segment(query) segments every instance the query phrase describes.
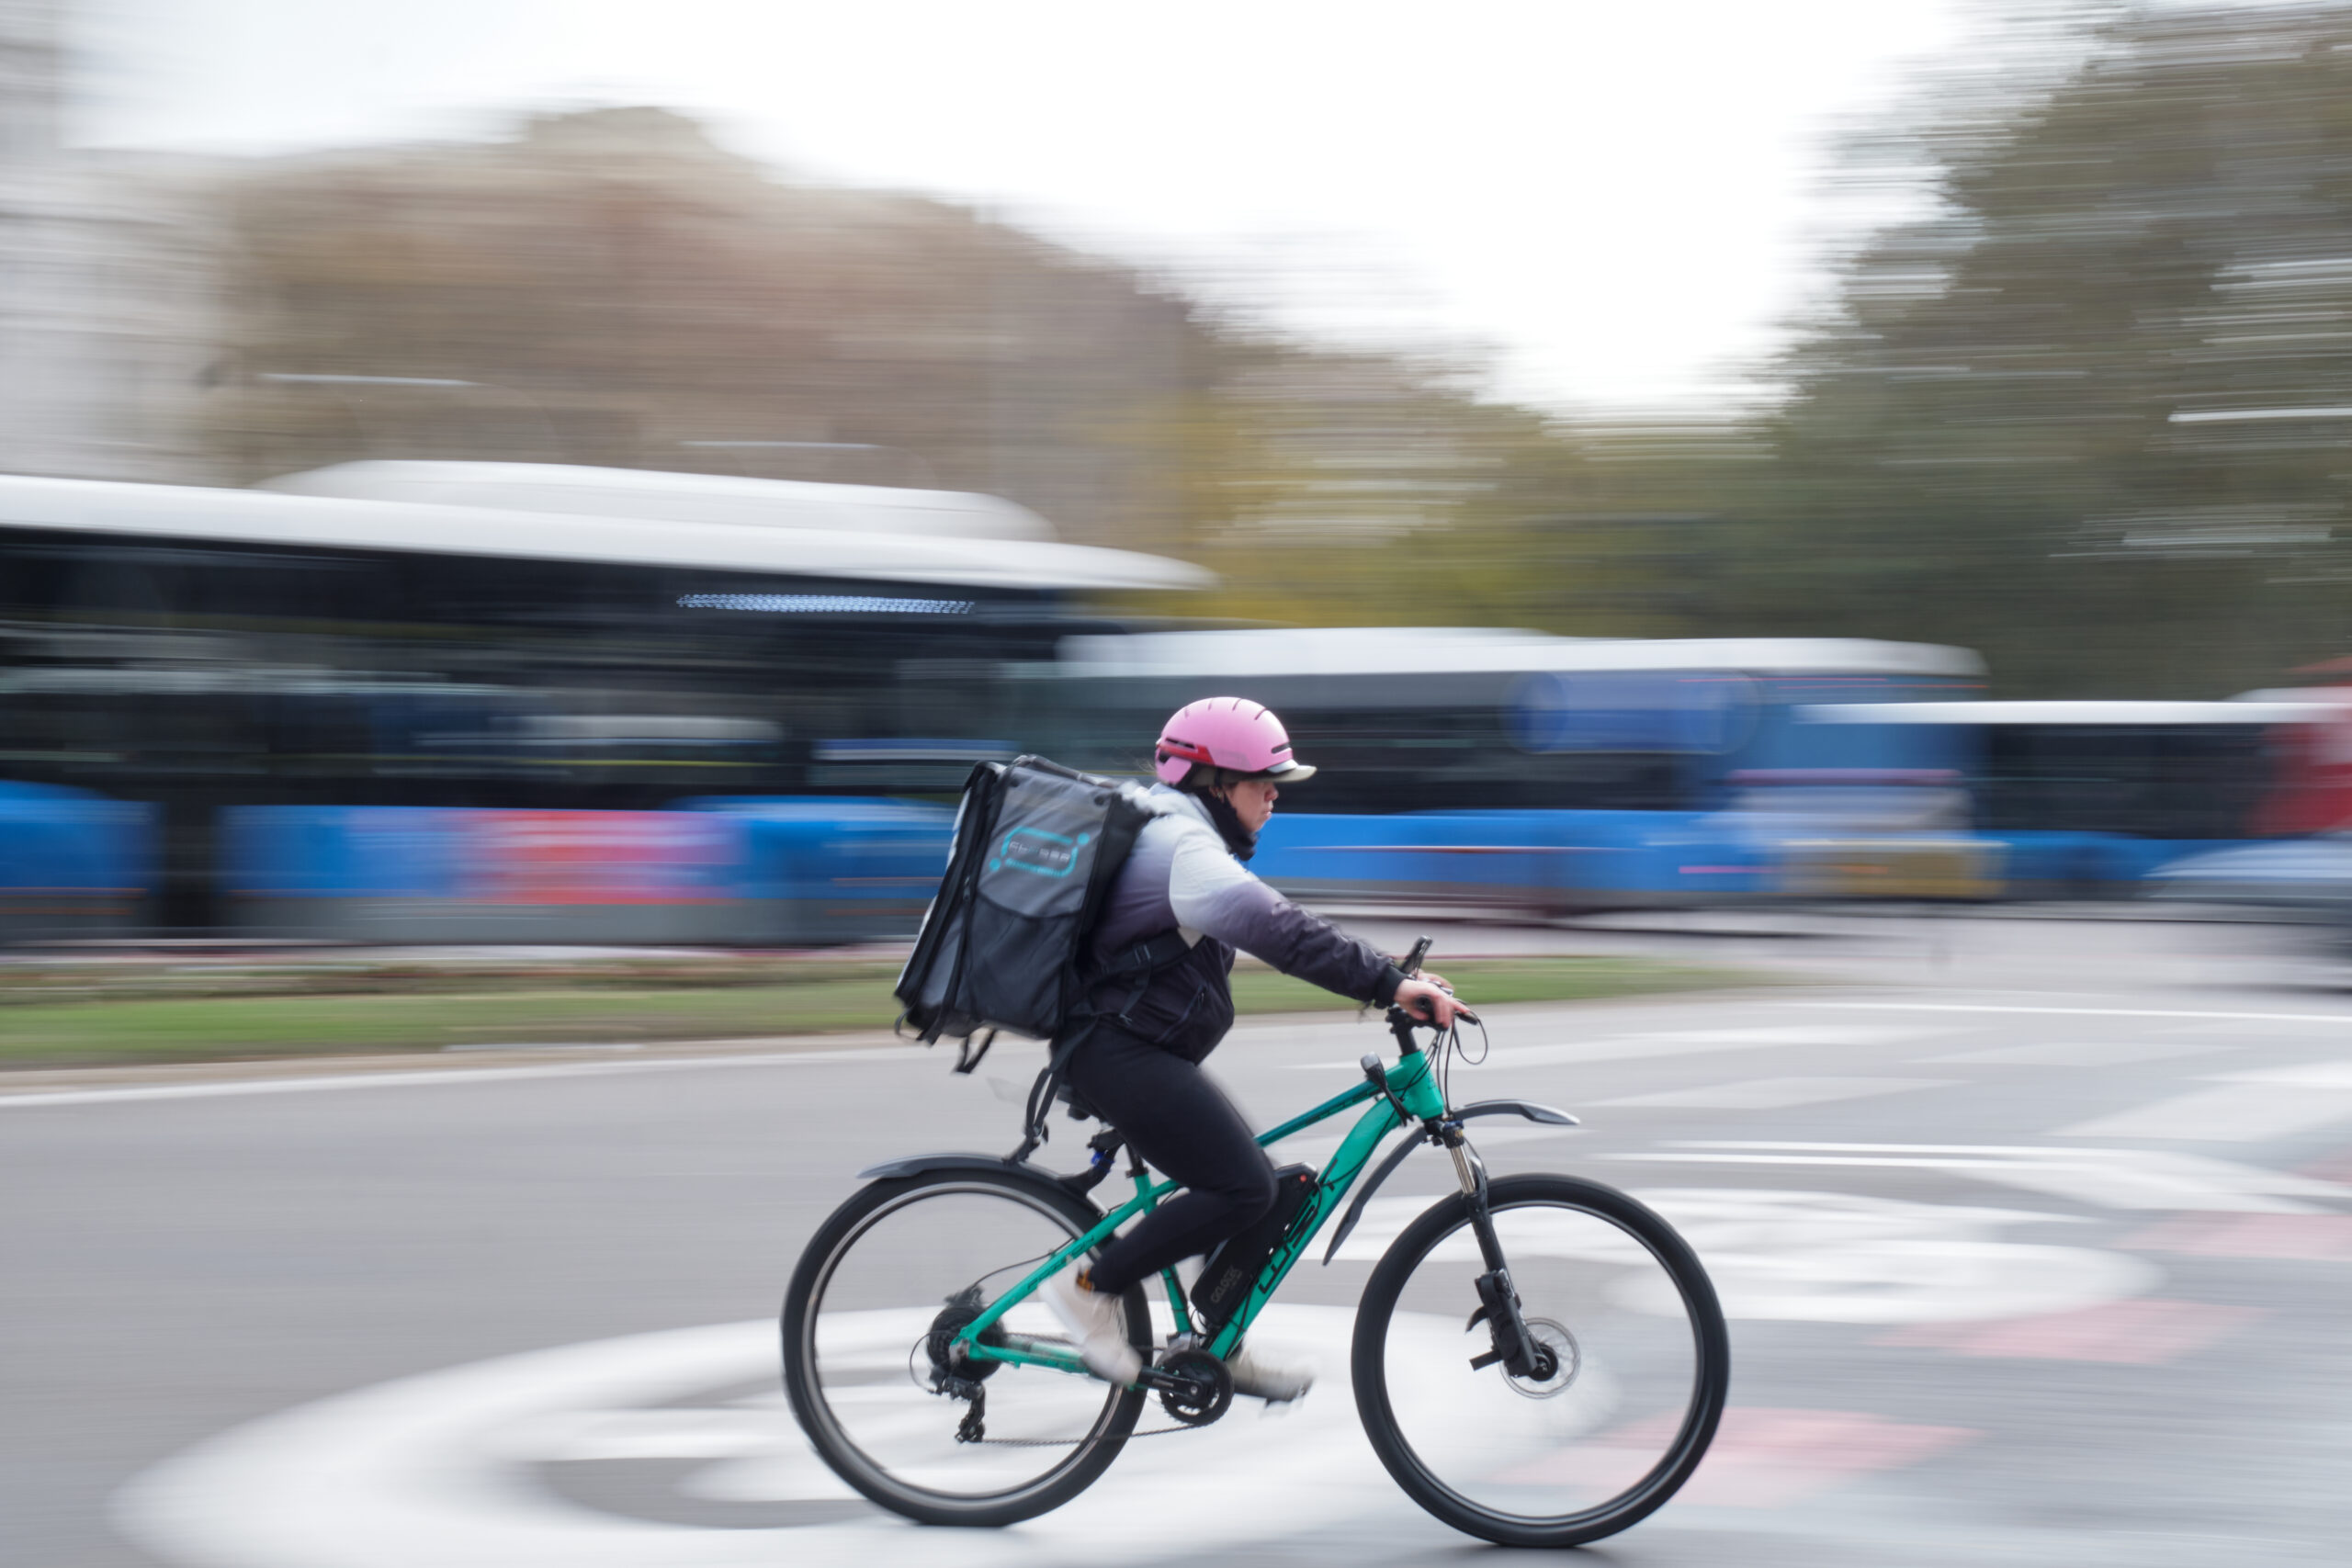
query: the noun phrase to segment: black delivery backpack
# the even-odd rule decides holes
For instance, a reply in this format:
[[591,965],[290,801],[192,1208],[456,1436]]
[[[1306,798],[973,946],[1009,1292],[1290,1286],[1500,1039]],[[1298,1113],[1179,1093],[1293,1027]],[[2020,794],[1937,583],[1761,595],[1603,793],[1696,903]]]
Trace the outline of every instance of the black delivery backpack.
[[[1136,784],[1072,771],[1032,755],[1007,763],[979,762],[968,778],[956,819],[946,873],[894,991],[903,1009],[899,1031],[929,1044],[949,1036],[963,1042],[956,1071],[969,1073],[998,1031],[1050,1041],[1080,1007],[1082,949],[1114,879],[1152,813]],[[991,1031],[975,1049],[972,1036]]]

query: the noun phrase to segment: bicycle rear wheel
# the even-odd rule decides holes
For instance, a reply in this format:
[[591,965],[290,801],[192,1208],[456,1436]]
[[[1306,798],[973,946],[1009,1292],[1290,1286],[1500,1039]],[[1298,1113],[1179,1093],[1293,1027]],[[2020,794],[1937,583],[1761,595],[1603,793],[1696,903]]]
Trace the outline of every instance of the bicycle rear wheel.
[[[986,1168],[933,1171],[873,1182],[828,1218],[803,1252],[781,1315],[786,1392],[799,1423],[826,1463],[851,1486],[882,1506],[929,1525],[1000,1526],[1033,1517],[1073,1497],[1106,1469],[1136,1426],[1146,1395],[1091,1378],[1046,1368],[976,1361],[945,1368],[979,1387],[985,1426],[977,1441],[965,1423],[974,1405],[934,1388],[948,1338],[1046,1257],[1100,1222],[1098,1211],[1046,1179]],[[1036,1339],[1066,1339],[1050,1313],[1033,1298],[1013,1307],[998,1329]],[[1151,1330],[1142,1291],[1136,1288],[1125,1298],[1130,1338],[1148,1358]]]
[[1492,1345],[1484,1324],[1464,1327],[1481,1303],[1474,1281],[1485,1270],[1465,1197],[1445,1198],[1411,1223],[1376,1266],[1358,1311],[1351,1365],[1360,1415],[1374,1449],[1398,1484],[1432,1514],[1464,1532],[1510,1547],[1566,1547],[1623,1531],[1665,1503],[1698,1466],[1721,1416],[1728,1383],[1728,1337],[1717,1299],[1693,1252],[1656,1213],[1606,1186],[1555,1175],[1500,1178],[1490,1185],[1491,1214],[1531,1334],[1552,1351],[1556,1370],[1545,1380],[1513,1378],[1499,1364],[1476,1370],[1468,1363]]

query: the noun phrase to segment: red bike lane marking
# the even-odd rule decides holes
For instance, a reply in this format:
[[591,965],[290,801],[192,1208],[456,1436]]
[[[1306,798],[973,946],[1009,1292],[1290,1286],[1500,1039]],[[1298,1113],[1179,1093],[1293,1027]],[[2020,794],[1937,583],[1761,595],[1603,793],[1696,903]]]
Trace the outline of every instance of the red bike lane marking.
[[2138,1232],[2120,1244],[2125,1250],[2165,1252],[2185,1255],[2285,1260],[2352,1261],[2352,1215],[2248,1213],[2215,1214],[2181,1214]]
[[2036,1359],[2061,1359],[2132,1365],[2162,1365],[2216,1341],[2262,1314],[2260,1309],[2141,1297],[2055,1314],[1984,1321],[1912,1325],[1881,1334],[1870,1342],[1876,1346],[1940,1349],[1972,1357]]
[[[1973,1428],[1899,1422],[1866,1412],[1735,1406],[1726,1410],[1710,1450],[1676,1504],[1769,1509],[1797,1503],[1864,1475],[1906,1467],[1980,1437]],[[1567,1483],[1602,1490],[1633,1483],[1654,1462],[1681,1420],[1679,1413],[1628,1425],[1597,1442],[1510,1471],[1504,1479],[1532,1484]]]

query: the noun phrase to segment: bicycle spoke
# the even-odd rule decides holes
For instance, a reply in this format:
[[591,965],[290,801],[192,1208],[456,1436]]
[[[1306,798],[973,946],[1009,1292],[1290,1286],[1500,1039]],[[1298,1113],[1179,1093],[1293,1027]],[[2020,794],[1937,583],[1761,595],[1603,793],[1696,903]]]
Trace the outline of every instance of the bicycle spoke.
[[[1083,1228],[1082,1218],[1001,1179],[938,1179],[852,1201],[813,1247],[786,1312],[786,1356],[797,1410],[829,1463],[875,1500],[934,1522],[984,1522],[1041,1495],[1106,1442],[1113,1451],[1133,1424],[1140,1400],[1093,1379],[1050,1368],[982,1361],[944,1366],[933,1359],[934,1332],[944,1321],[949,1334]],[[1018,1302],[998,1325],[1003,1336],[1062,1345],[1067,1337],[1041,1303]]]
[[[1616,1215],[1575,1201],[1583,1184],[1558,1178],[1516,1178],[1526,1201],[1498,1201],[1493,1217],[1527,1328],[1544,1362],[1515,1374],[1490,1358],[1498,1342],[1483,1320],[1476,1280],[1485,1269],[1463,1204],[1446,1223],[1415,1222],[1370,1288],[1357,1350],[1360,1401],[1368,1371],[1377,1389],[1365,1421],[1385,1425],[1385,1461],[1419,1501],[1463,1529],[1517,1544],[1565,1544],[1612,1532],[1662,1501],[1695,1463],[1720,1404],[1724,1366],[1711,1291],[1692,1306],[1679,1267]],[[1560,1190],[1538,1201],[1544,1183]]]

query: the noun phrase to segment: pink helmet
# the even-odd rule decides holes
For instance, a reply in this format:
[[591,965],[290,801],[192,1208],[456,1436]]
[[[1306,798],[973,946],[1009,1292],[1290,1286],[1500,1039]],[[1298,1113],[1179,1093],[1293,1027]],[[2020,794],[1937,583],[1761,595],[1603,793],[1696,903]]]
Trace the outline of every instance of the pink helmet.
[[1165,784],[1181,784],[1196,764],[1210,765],[1241,774],[1266,775],[1292,784],[1311,777],[1317,769],[1295,761],[1285,728],[1271,710],[1248,699],[1220,696],[1195,701],[1178,710],[1165,724],[1156,748],[1156,773]]

